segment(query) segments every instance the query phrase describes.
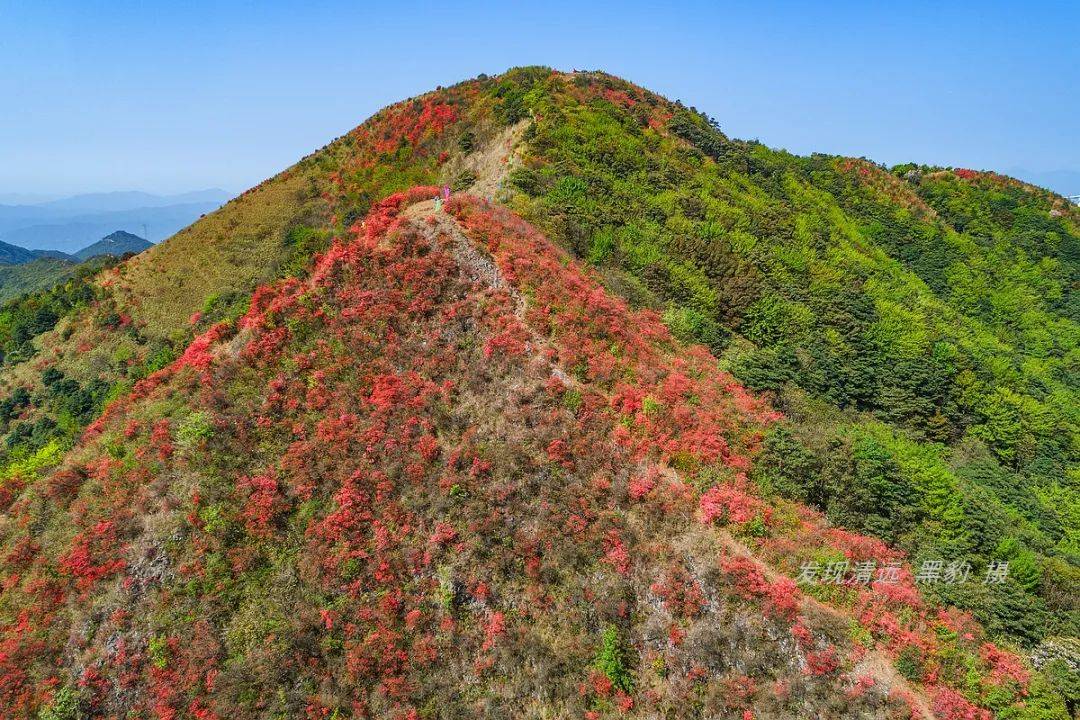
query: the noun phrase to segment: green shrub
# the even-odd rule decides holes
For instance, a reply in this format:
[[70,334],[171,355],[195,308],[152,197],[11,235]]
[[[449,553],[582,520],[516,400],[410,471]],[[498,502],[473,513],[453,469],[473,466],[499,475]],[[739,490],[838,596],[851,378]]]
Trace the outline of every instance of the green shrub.
[[169,653],[167,638],[161,635],[152,637],[149,641],[147,652],[152,664],[159,669],[164,669],[168,667]]
[[210,417],[206,412],[200,411],[189,415],[180,422],[176,432],[177,443],[181,448],[190,449],[213,436],[213,432]]
[[508,178],[510,185],[531,196],[537,195],[540,187],[540,176],[536,171],[526,168],[517,168],[510,173]]
[[612,625],[608,625],[604,630],[602,636],[602,644],[594,661],[593,666],[610,680],[614,687],[628,693],[632,691],[634,682],[633,674],[627,666],[626,654],[618,629]]
[[79,697],[70,687],[64,687],[57,691],[51,704],[40,709],[37,716],[38,720],[77,720],[81,717]]
[[463,192],[472,186],[477,181],[477,176],[475,172],[471,170],[464,170],[455,177],[451,185],[451,189],[455,192]]
[[322,252],[329,246],[330,238],[329,233],[304,225],[291,228],[285,235],[284,244],[287,255],[278,274],[282,276],[302,276],[307,271],[311,257],[317,253]]
[[904,677],[910,681],[915,682],[920,681],[923,673],[923,665],[920,651],[916,648],[908,646],[904,648],[899,655],[895,663],[896,669]]

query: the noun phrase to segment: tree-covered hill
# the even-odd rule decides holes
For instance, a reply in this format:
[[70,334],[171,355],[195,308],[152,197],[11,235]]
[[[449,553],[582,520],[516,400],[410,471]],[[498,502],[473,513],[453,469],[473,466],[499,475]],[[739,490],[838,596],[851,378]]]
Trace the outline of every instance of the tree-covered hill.
[[1080,213],[1060,197],[989,173],[879,168],[865,161],[821,156],[802,158],[727,139],[708,119],[605,76],[590,75],[567,82],[538,81],[531,137],[510,180],[516,189],[511,204],[611,276],[611,284],[641,304],[659,308],[674,331],[720,351],[729,370],[754,389],[772,393],[790,418],[766,442],[769,463],[759,463],[761,483],[822,508],[838,524],[874,533],[906,549],[913,558],[964,560],[981,569],[995,559],[1010,560],[1024,572],[988,596],[984,589],[941,589],[985,622],[1027,643],[1077,631],[1077,467],[1078,439],[1076,286],[1080,264]]
[[30,262],[39,257],[35,252],[27,249],[6,243],[0,242],[0,265],[13,265]]
[[84,261],[94,257],[109,255],[120,257],[128,253],[136,254],[152,247],[152,243],[136,235],[120,230],[109,234],[101,240],[86,247],[75,253],[75,257]]
[[[1077,288],[1080,212],[1058,196],[991,173],[790,154],[726,137],[708,117],[608,75],[522,68],[402,101],[146,253],[0,307],[0,705],[9,717],[639,717],[1066,718],[1077,710],[1078,532]],[[443,212],[426,202],[445,184],[456,193]]]

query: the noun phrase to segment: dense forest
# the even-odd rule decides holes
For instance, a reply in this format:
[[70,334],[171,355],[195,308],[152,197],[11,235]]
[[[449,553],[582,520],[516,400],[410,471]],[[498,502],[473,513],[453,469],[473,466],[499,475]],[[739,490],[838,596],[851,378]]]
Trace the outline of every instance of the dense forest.
[[994,560],[1010,561],[1011,581],[993,588],[941,588],[944,601],[972,610],[986,625],[1031,645],[1050,635],[1077,635],[1080,616],[1073,588],[1079,587],[1077,533],[1078,371],[1080,242],[1075,210],[1051,194],[998,175],[908,165],[886,170],[865,161],[822,156],[803,158],[727,139],[708,118],[678,106],[666,122],[675,137],[665,139],[649,127],[669,111],[653,97],[614,82],[592,102],[540,96],[531,110],[541,116],[511,182],[521,191],[514,205],[594,265],[612,272],[612,284],[641,304],[662,308],[668,325],[684,339],[705,343],[749,387],[772,394],[789,419],[772,430],[755,478],[765,489],[821,507],[835,523],[876,535],[906,550],[917,566],[923,559],[966,560],[981,572]]

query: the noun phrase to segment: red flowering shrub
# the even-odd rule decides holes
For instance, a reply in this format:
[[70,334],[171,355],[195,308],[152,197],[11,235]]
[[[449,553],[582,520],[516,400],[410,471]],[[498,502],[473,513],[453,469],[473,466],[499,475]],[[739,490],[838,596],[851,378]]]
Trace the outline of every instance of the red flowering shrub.
[[450,524],[443,522],[439,522],[436,526],[435,530],[432,534],[429,542],[434,545],[444,546],[454,541],[458,536],[456,529]]
[[936,690],[933,698],[932,709],[937,719],[944,720],[992,720],[993,715],[989,710],[981,709],[973,705],[957,691],[947,687],[941,687]]
[[173,446],[171,432],[171,425],[169,419],[162,419],[154,423],[151,433],[151,447],[157,451],[158,455],[161,460],[166,460],[172,456],[173,450]]
[[246,496],[241,514],[248,532],[257,537],[267,537],[271,535],[273,518],[285,509],[286,503],[280,492],[277,477],[271,472],[249,477],[241,477],[237,482],[237,490]]
[[52,498],[59,501],[65,501],[73,499],[86,479],[85,475],[77,469],[71,468],[65,468],[54,472],[48,479],[47,493]]
[[635,473],[631,478],[628,485],[628,494],[632,500],[640,500],[644,498],[656,487],[660,474],[659,469],[654,466],[650,466],[644,473]]
[[768,580],[759,564],[750,558],[741,556],[730,556],[722,558],[721,568],[730,578],[738,592],[747,599],[765,599],[767,610],[778,617],[787,620],[793,620],[798,611],[801,595],[791,578],[781,577],[774,581]]
[[177,367],[189,366],[201,371],[208,369],[213,359],[210,349],[216,343],[228,334],[232,329],[228,323],[220,322],[210,328],[190,343],[176,363]]
[[570,452],[568,444],[564,439],[559,438],[554,440],[546,448],[548,458],[554,462],[558,463],[568,470],[572,470],[574,465]]
[[989,679],[992,684],[1001,685],[1010,682],[1023,686],[1029,682],[1030,674],[1022,664],[1019,657],[1001,649],[990,643],[983,643],[978,650],[980,658],[989,668]]
[[492,649],[499,637],[506,633],[506,621],[503,612],[496,611],[491,614],[485,628],[485,638],[480,650],[487,652]]
[[100,580],[116,574],[124,568],[125,563],[117,557],[119,550],[116,535],[115,523],[111,521],[100,521],[88,530],[78,534],[72,541],[70,550],[59,559],[58,565],[60,572],[73,578],[79,591],[86,593]]
[[752,496],[735,485],[719,485],[711,488],[703,494],[700,500],[700,507],[703,520],[708,523],[715,522],[741,524],[749,522],[756,517],[768,520],[771,516],[771,509],[766,507],[758,498]]
[[41,545],[33,540],[29,537],[24,537],[18,540],[12,548],[3,559],[3,562],[10,568],[17,571],[25,570],[41,550]]
[[377,119],[382,127],[376,131],[382,134],[375,143],[375,150],[379,153],[393,153],[405,140],[411,145],[416,145],[425,134],[440,135],[456,118],[454,108],[430,98],[421,103],[418,108],[415,104],[404,104],[386,111]]
[[706,603],[705,597],[699,584],[683,567],[676,566],[667,568],[662,578],[651,585],[650,590],[661,598],[667,610],[677,617],[693,618],[701,613]]
[[834,674],[840,666],[835,647],[829,647],[819,652],[808,652],[806,656],[806,666],[804,672],[807,674],[817,676]]
[[616,530],[610,530],[605,539],[605,554],[604,559],[616,569],[616,571],[623,575],[628,575],[630,571],[631,561],[628,551],[619,534]]
[[8,509],[26,486],[25,481],[20,477],[16,476],[5,481],[0,487],[0,511]]

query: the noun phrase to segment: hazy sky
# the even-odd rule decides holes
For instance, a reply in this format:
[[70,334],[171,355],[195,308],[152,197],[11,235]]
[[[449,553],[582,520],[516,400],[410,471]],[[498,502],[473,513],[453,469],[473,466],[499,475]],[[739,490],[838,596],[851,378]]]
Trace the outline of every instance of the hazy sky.
[[0,193],[66,193],[123,189],[172,192],[215,186],[239,192],[351,128],[385,104],[455,81],[524,64],[606,70],[709,113],[728,134],[801,153],[815,151],[861,155],[889,164],[905,161],[1037,173],[1064,171],[1080,185],[1080,3],[952,2],[659,3],[515,2],[296,2],[164,2],[0,0]]

